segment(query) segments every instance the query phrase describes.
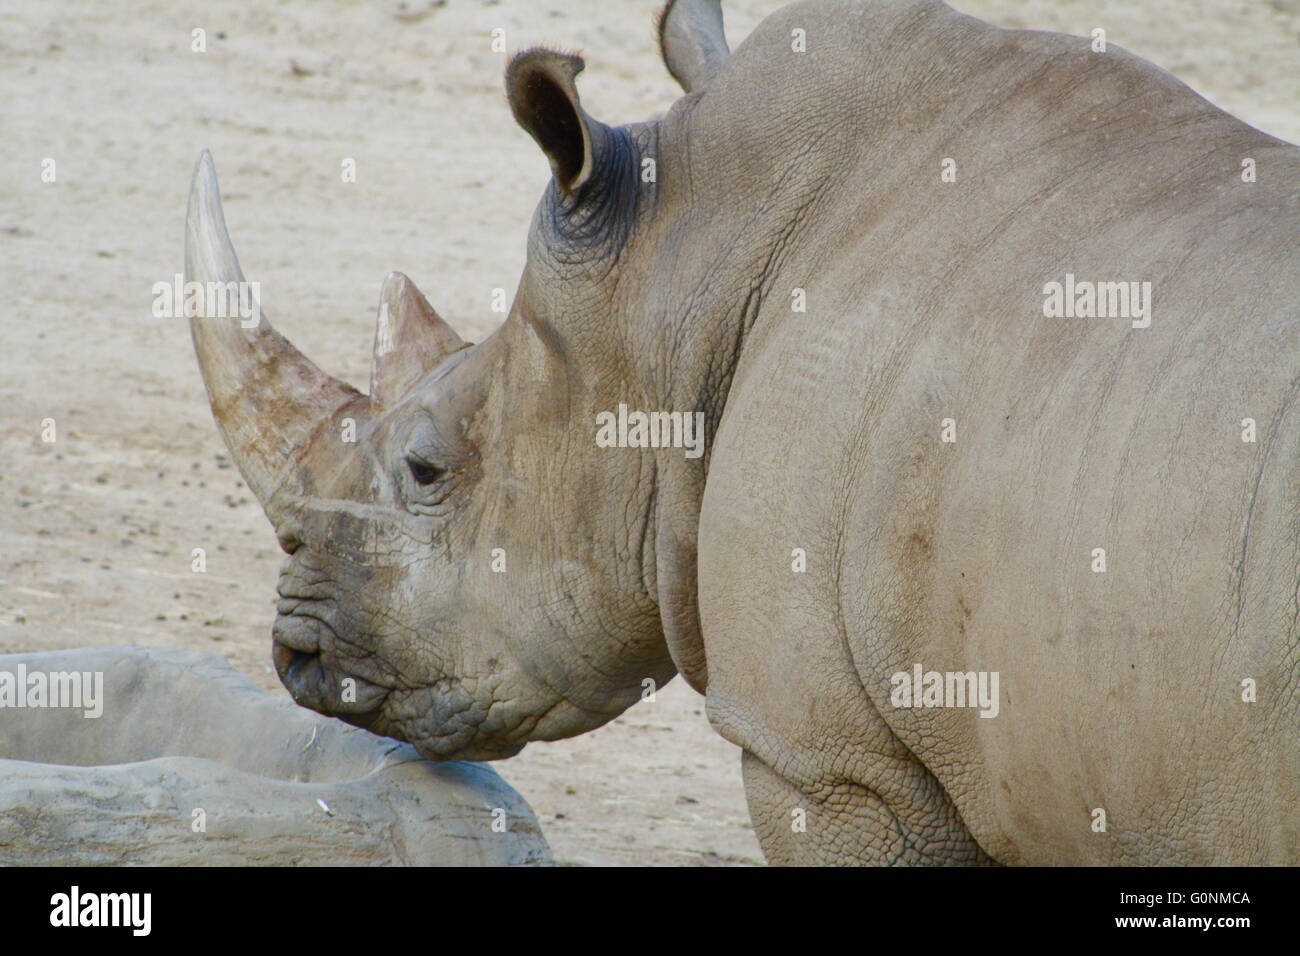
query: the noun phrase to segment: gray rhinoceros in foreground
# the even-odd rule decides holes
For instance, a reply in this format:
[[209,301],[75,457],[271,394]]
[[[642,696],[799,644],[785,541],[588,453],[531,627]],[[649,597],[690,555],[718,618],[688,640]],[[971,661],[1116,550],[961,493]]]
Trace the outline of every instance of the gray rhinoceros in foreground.
[[[601,726],[676,672],[706,697],[710,722],[740,749],[752,821],[771,863],[1300,863],[1300,150],[1238,122],[1147,61],[1076,37],[995,28],[933,1],[802,2],[772,15],[730,56],[716,2],[677,3],[660,26],[665,61],[688,92],[661,120],[611,128],[584,112],[575,87],[578,57],[532,48],[511,60],[504,80],[513,114],[543,149],[554,172],[530,227],[527,264],[507,320],[481,344],[465,345],[403,276],[391,276],[383,292],[369,396],[325,375],[267,325],[196,317],[192,334],[218,426],[289,555],[280,579],[273,659],[299,703],[412,743],[428,757],[490,759]],[[242,278],[222,220],[212,162],[205,153],[195,174],[188,216],[187,273],[199,282]],[[704,415],[703,455],[685,442],[696,412]]]

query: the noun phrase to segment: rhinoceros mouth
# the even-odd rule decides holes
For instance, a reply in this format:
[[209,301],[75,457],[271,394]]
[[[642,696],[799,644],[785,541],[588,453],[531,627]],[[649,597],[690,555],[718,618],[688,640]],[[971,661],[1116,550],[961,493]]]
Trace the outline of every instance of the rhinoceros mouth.
[[273,646],[272,655],[278,674],[286,686],[303,683],[303,671],[319,662],[319,652],[304,652],[293,648],[285,644],[276,642]]
[[333,638],[333,630],[327,622],[296,609],[289,613],[280,612],[272,629],[273,643],[272,658],[281,682],[297,703],[319,712],[340,717],[354,724],[372,721],[384,704],[391,689],[354,674],[328,666],[322,651],[322,639]]
[[[467,725],[460,720],[470,705],[437,712],[432,728],[427,723],[434,712],[421,708],[414,714],[407,712],[411,693],[370,683],[364,679],[330,669],[325,663],[319,645],[306,636],[314,626],[328,627],[315,619],[290,614],[277,618],[273,659],[281,681],[297,703],[382,736],[390,736],[413,744],[424,758],[436,760],[497,760],[514,756],[524,749],[526,743],[512,740],[488,741],[478,739],[477,722]],[[340,694],[341,682],[349,676],[355,681],[355,700],[349,701]],[[313,646],[309,651],[293,645]],[[304,628],[297,627],[303,621],[308,622]]]

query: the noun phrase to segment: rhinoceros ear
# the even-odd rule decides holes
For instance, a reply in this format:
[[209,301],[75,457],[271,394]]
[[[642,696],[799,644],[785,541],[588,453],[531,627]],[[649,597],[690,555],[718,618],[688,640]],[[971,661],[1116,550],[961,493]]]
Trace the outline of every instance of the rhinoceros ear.
[[658,36],[662,58],[669,71],[687,94],[705,88],[729,58],[729,50],[725,37],[720,0],[670,0],[659,15]]
[[512,111],[517,121],[534,139],[548,157],[556,184],[567,197],[575,194],[590,177],[594,167],[593,155],[603,140],[603,125],[589,117],[582,109],[574,78],[586,65],[580,57],[540,48],[531,48],[512,57],[506,72],[506,91]]
[[370,387],[370,403],[373,410],[380,411],[398,400],[448,355],[468,346],[447,323],[441,319],[409,278],[395,271],[386,278],[381,294],[372,359]]

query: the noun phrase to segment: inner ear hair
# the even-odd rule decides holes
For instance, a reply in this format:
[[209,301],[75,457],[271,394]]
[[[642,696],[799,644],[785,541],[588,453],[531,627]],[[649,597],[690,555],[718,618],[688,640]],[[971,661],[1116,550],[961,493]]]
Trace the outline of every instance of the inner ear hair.
[[576,76],[584,67],[583,59],[576,55],[536,47],[520,52],[511,59],[506,72],[507,97],[516,120],[536,141],[548,158],[556,184],[565,195],[573,195],[590,177],[593,163],[592,150],[591,121],[582,110],[575,83]]

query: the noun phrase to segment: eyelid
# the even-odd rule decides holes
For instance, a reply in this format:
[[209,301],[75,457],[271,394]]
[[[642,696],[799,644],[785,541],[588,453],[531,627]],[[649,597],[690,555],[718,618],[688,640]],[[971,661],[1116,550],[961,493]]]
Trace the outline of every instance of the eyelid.
[[413,459],[427,466],[443,470],[447,470],[441,459],[439,444],[426,435],[423,440],[413,437],[408,443],[403,456],[406,461]]
[[405,460],[409,461],[414,460],[419,463],[428,467],[445,471],[446,469],[434,456],[417,448],[413,447],[408,449],[405,455]]
[[[443,517],[448,509],[447,501],[459,481],[459,475],[448,459],[449,451],[448,444],[439,433],[436,420],[427,419],[414,422],[406,438],[397,466],[402,474],[398,473],[399,493],[409,511],[415,514],[436,517]],[[428,471],[430,475],[417,474]]]

